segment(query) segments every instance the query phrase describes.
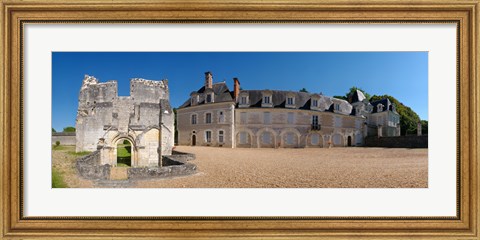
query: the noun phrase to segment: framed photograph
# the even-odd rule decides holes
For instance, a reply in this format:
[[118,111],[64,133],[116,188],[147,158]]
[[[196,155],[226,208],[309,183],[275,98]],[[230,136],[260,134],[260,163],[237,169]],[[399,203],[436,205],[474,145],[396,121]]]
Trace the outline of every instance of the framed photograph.
[[26,1],[2,1],[2,50],[1,124],[2,238],[119,238],[300,238],[455,239],[478,239],[478,116],[479,87],[478,82],[478,1],[325,1],[171,1]]

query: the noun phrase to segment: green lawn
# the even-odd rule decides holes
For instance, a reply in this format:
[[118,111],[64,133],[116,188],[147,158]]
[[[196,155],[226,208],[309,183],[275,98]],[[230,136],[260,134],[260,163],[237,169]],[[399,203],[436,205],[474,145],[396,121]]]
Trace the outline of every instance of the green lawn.
[[52,168],[52,188],[66,188],[68,187],[66,183],[65,183],[62,175],[56,168]]
[[117,167],[127,167],[131,166],[131,145],[129,144],[119,144],[117,147]]

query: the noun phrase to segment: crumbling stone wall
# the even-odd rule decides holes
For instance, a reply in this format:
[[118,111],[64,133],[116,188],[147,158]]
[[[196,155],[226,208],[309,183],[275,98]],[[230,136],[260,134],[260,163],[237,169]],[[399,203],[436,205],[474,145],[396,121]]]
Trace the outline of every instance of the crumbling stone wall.
[[111,166],[107,164],[108,165],[100,165],[101,158],[100,151],[95,151],[76,160],[76,168],[79,174],[83,177],[87,179],[94,180],[108,180],[110,177]]
[[57,140],[58,141],[60,142],[60,145],[75,145],[76,143],[76,139],[75,132],[67,132],[69,133],[61,132],[55,132],[57,133],[52,133],[52,145],[55,145]]
[[94,77],[86,75],[80,91],[76,123],[76,151],[93,151],[99,149],[101,153],[101,164],[116,165],[117,144],[126,140],[132,144],[132,166],[160,166],[161,155],[171,155],[174,142],[174,114],[170,106],[168,80],[155,81],[136,78],[130,80],[130,96],[118,96],[116,81],[100,82]]

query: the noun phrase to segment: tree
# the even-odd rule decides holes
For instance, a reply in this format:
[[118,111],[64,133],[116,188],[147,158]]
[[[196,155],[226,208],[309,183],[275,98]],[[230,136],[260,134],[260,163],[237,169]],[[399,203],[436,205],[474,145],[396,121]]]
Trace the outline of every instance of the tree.
[[[412,134],[416,134],[417,128],[417,124],[420,120],[420,117],[409,107],[400,102],[395,98],[391,96],[387,95],[383,95],[379,96],[375,95],[370,98],[371,102],[380,100],[386,98],[388,98],[396,107],[396,111],[399,113],[400,117],[400,121],[401,135]],[[428,130],[428,125],[427,127],[427,132]]]
[[428,121],[426,120],[421,120],[422,131],[422,135],[427,135],[428,133]]
[[303,88],[298,91],[308,93],[308,90],[305,88]]
[[69,126],[67,128],[66,126],[63,130],[63,132],[74,132],[77,130],[73,127]]
[[52,133],[55,133],[56,131],[53,127],[52,129]]
[[346,100],[347,100],[347,97],[343,96],[341,96],[335,95],[337,96],[333,96],[333,98],[341,99]]

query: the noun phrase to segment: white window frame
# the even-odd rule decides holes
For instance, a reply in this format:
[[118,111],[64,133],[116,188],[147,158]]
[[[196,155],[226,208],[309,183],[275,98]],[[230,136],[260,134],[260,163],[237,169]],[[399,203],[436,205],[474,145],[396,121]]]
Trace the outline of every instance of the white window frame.
[[[212,131],[210,130],[205,130],[204,135],[204,139],[205,143],[211,143],[212,141]],[[210,138],[208,138],[207,133],[210,133]]]

